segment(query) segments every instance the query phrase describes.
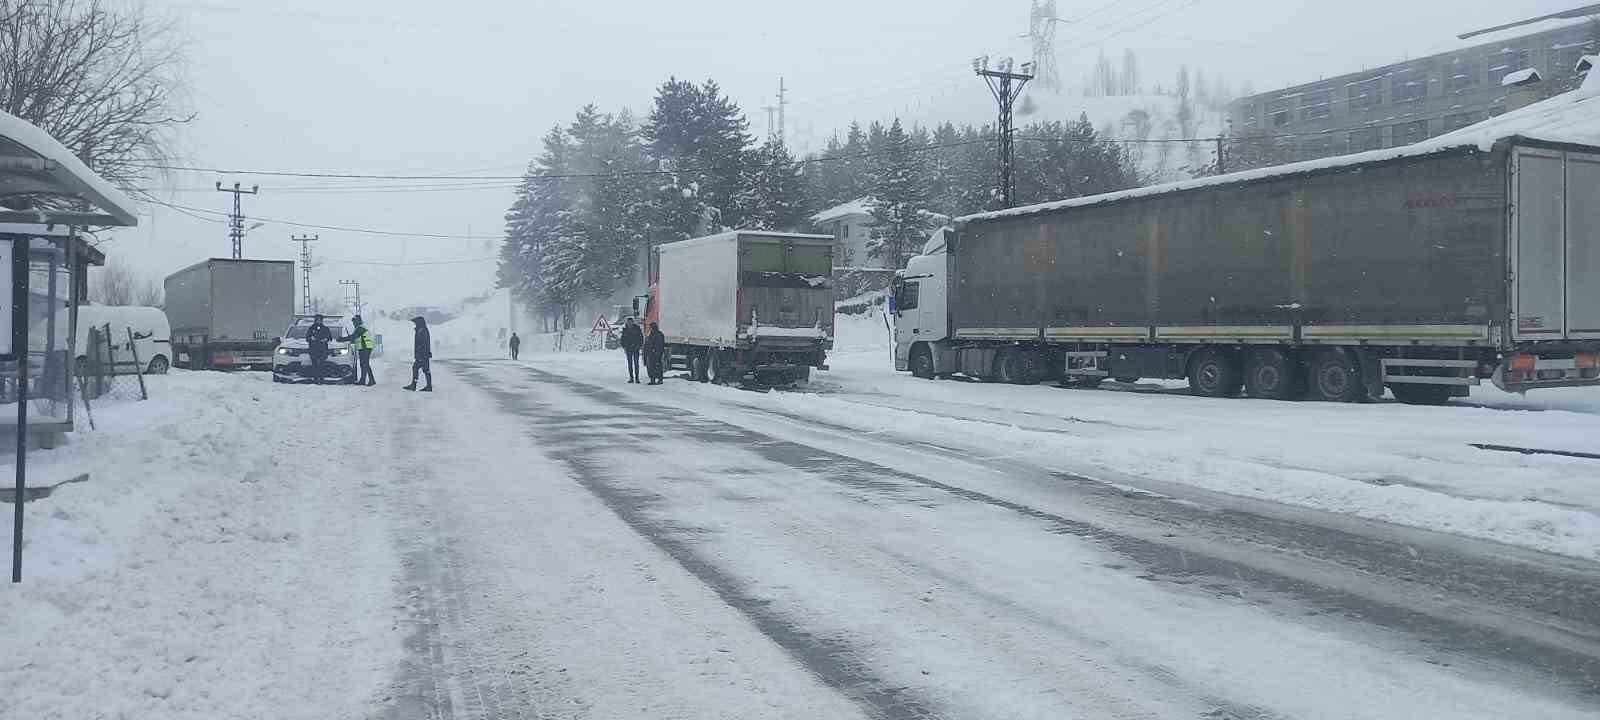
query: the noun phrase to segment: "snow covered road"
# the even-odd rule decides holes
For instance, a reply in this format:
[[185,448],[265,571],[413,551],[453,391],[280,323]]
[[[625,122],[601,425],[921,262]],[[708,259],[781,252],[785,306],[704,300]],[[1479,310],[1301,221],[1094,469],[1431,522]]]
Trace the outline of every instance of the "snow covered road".
[[[753,393],[672,379],[663,388],[620,384],[616,356],[586,353],[512,361],[437,361],[438,394],[398,391],[398,366],[379,366],[379,389],[275,387],[256,376],[182,372],[157,380],[156,401],[101,411],[101,429],[69,445],[94,478],[29,505],[31,580],[0,595],[0,717],[55,718],[1085,718],[1580,718],[1600,711],[1600,563],[1223,491],[1144,467],[1125,476],[1055,460],[1056,442],[1114,444],[1201,412],[1180,399],[1171,414],[1114,410],[1095,393],[943,383],[923,395],[883,386],[899,377],[846,370],[819,376],[816,393]],[[1028,405],[1026,393],[1090,399],[1072,408]],[[1581,486],[1566,484],[1574,508],[1584,509]],[[1225,450],[1220,431],[1200,438]]]

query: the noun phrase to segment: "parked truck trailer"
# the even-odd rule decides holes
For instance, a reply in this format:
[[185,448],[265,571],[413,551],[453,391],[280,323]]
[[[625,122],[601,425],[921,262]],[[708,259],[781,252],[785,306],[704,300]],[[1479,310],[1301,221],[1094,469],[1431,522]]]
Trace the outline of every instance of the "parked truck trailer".
[[833,343],[832,251],[834,240],[831,236],[754,231],[734,231],[658,246],[654,274],[644,314],[646,322],[659,322],[668,344],[669,367],[688,369],[692,380],[729,383],[753,380],[771,385],[808,381],[812,368],[826,369],[826,355]]
[[958,218],[899,274],[895,284],[896,367],[926,378],[955,374],[1022,384],[1051,379],[1085,387],[1113,379],[1185,378],[1198,395],[1349,401],[1381,397],[1386,387],[1404,403],[1442,403],[1486,379],[1508,391],[1600,384],[1600,126],[1600,101],[1568,94],[1422,144]]
[[194,369],[238,369],[271,370],[278,337],[291,322],[295,310],[294,262],[212,258],[175,272],[165,279],[166,312],[170,321],[174,363],[179,367]]

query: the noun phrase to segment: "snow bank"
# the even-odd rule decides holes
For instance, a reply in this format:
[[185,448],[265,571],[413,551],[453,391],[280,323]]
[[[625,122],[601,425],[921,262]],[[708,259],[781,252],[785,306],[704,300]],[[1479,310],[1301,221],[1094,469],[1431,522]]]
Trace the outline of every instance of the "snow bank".
[[[327,388],[274,386],[265,374],[174,373],[149,377],[152,400],[97,408],[97,431],[80,430],[59,450],[30,453],[30,475],[43,481],[60,470],[87,471],[91,477],[27,505],[24,583],[0,591],[0,678],[7,718],[322,718],[359,716],[386,679],[385,668],[400,651],[393,633],[391,577],[398,566],[372,513],[363,511],[370,499],[355,473],[361,462],[361,418],[342,414]],[[11,511],[5,510],[0,532],[10,537]]]

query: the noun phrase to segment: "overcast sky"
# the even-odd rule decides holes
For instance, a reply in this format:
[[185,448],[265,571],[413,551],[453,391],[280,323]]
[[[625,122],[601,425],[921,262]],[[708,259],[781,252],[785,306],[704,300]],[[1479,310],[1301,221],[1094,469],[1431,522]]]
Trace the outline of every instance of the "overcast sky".
[[[554,124],[565,124],[583,103],[647,114],[655,87],[669,76],[716,80],[745,110],[758,137],[767,131],[765,106],[774,102],[780,75],[788,88],[787,130],[792,143],[810,143],[855,120],[887,118],[933,93],[969,88],[976,104],[993,103],[968,66],[976,54],[1028,56],[1029,0],[863,2],[859,0],[646,2],[587,0],[147,0],[152,10],[176,18],[188,39],[194,121],[182,130],[178,150],[186,164],[207,167],[344,173],[517,175],[537,150],[539,137]],[[1071,86],[1099,50],[1138,52],[1148,84],[1173,76],[1180,62],[1264,90],[1439,51],[1461,31],[1577,6],[1576,0],[1343,0],[1281,0],[1269,4],[1211,0],[1057,0],[1060,24],[1056,44],[1063,79]],[[338,297],[337,279],[360,280],[366,297],[384,307],[413,302],[445,303],[490,287],[494,262],[402,267],[340,263],[351,260],[407,264],[494,256],[510,189],[490,181],[473,190],[402,192],[387,181],[330,181],[207,173],[178,173],[153,183],[164,201],[218,211],[227,210],[230,197],[210,189],[216,180],[260,184],[261,193],[246,199],[246,214],[265,219],[473,238],[406,238],[298,228],[272,222],[250,232],[245,257],[295,258],[291,233],[318,232],[315,292]],[[137,230],[121,233],[106,250],[151,277],[230,250],[224,226],[152,204]]]

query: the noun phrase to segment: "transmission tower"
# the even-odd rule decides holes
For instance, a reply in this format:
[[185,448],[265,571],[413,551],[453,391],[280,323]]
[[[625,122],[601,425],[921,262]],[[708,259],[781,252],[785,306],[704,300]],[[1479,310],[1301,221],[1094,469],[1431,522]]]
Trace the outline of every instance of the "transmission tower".
[[311,314],[313,310],[313,305],[311,287],[311,274],[312,270],[311,253],[311,243],[319,239],[319,235],[301,235],[299,236],[290,236],[292,241],[301,243],[301,267],[302,307],[301,314]]
[[[360,283],[355,280],[349,280],[339,280],[339,285],[346,287],[346,302],[352,309],[352,313],[358,316],[362,315],[362,305],[360,297]],[[350,297],[353,292],[353,299]]]
[[1057,13],[1055,0],[1033,0],[1030,12],[1030,29],[1027,37],[1032,41],[1033,53],[1033,67],[1039,81],[1045,89],[1058,93],[1061,87],[1057,60],[1054,46],[1057,24],[1062,22]]
[[1021,72],[1012,72],[1012,58],[1004,58],[997,69],[989,69],[989,57],[984,56],[974,59],[973,66],[977,75],[984,78],[998,103],[997,137],[998,141],[998,201],[1001,208],[1014,207],[1013,105],[1028,81],[1032,79],[1031,63],[1024,63],[1021,67]]
[[232,243],[232,259],[242,259],[242,241],[246,231],[243,223],[244,219],[241,207],[241,196],[245,194],[257,194],[259,190],[258,186],[253,185],[249,190],[242,190],[240,183],[235,182],[232,188],[223,188],[221,181],[216,181],[216,190],[220,192],[227,192],[233,194],[233,204],[232,211],[229,217],[229,233]]

